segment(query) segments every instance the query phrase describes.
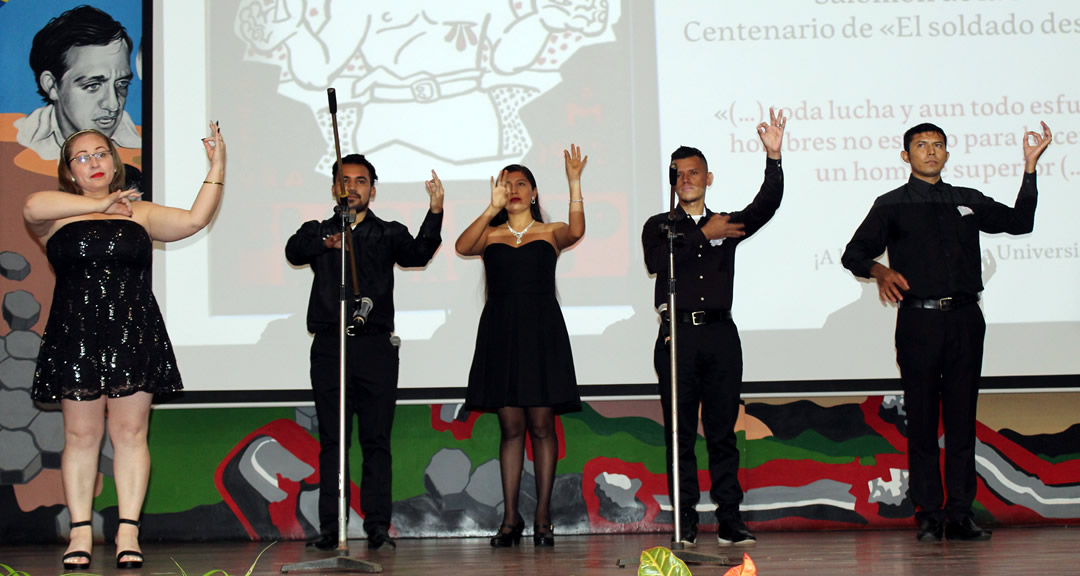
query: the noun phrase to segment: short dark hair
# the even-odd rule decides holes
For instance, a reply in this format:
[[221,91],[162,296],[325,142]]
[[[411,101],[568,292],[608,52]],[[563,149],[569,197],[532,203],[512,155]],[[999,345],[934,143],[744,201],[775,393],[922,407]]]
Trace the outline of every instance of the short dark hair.
[[904,147],[904,151],[910,152],[910,144],[915,135],[922,133],[933,133],[940,134],[945,141],[947,147],[948,138],[943,129],[931,123],[921,123],[909,129],[905,132],[903,141]]
[[51,102],[46,91],[40,85],[41,74],[48,71],[59,81],[69,68],[67,53],[71,48],[81,46],[104,46],[121,39],[126,45],[130,56],[133,44],[124,27],[108,14],[94,7],[83,5],[67,11],[49,21],[34,37],[29,57],[29,63],[38,86],[37,91],[45,103]]
[[[341,158],[342,165],[358,165],[366,167],[369,173],[370,181],[371,185],[375,185],[378,179],[375,168],[365,156],[361,154],[350,154]],[[336,161],[332,167],[332,179],[336,184],[338,171],[338,164]]]
[[[533,219],[538,222],[544,223],[536,181],[531,171],[527,167],[517,164],[512,164],[503,168],[500,175],[504,172],[508,173],[519,172],[523,173],[536,193],[536,202],[530,204],[530,212]],[[508,212],[504,207],[500,212],[493,217],[489,224],[491,227],[503,225],[508,221]]]
[[673,163],[677,160],[695,157],[699,157],[705,165],[706,171],[708,171],[708,163],[703,153],[697,148],[685,146],[681,146],[671,154],[671,162]]

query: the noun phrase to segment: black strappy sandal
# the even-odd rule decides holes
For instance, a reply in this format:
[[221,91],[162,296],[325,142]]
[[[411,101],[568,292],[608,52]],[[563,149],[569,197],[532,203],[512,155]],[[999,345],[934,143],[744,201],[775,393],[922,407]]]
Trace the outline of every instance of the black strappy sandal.
[[[142,552],[127,550],[118,552],[116,558],[116,564],[118,569],[137,569],[142,567],[143,563],[143,557]],[[141,522],[134,520],[119,518],[117,523],[133,525],[138,529]],[[126,556],[137,557],[137,560],[120,561]]]
[[[66,570],[79,570],[86,569],[90,564],[92,560],[91,552],[86,551],[74,551],[64,554],[62,558],[63,568]],[[70,523],[70,530],[77,528],[92,525],[92,520]],[[85,563],[69,561],[75,559],[86,559]]]

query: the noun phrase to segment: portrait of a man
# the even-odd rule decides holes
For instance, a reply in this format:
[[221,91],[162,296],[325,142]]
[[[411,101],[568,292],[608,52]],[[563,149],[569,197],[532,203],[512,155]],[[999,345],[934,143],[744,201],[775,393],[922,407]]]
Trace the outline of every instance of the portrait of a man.
[[133,74],[130,63],[133,43],[124,27],[107,13],[90,6],[79,6],[63,13],[49,21],[34,37],[28,61],[37,82],[37,91],[45,104],[16,122],[17,142],[33,150],[46,160],[56,159],[65,137],[80,130],[93,128],[103,132],[122,148],[142,148],[142,139],[133,121],[124,109]]

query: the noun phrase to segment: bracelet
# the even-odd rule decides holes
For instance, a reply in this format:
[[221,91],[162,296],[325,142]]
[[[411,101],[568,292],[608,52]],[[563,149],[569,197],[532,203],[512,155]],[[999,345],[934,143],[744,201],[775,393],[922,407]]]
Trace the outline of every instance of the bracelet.
[[204,184],[219,185],[223,186],[225,184],[222,182],[205,180],[203,182]]
[[575,200],[571,199],[569,202],[570,204],[575,203],[583,203],[583,199],[579,199]]

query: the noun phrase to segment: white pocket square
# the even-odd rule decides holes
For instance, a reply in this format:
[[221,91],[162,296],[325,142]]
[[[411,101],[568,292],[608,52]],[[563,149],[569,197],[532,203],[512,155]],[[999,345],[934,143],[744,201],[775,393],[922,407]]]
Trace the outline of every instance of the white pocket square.
[[973,210],[968,207],[960,204],[957,208],[961,216],[968,216],[973,214]]

